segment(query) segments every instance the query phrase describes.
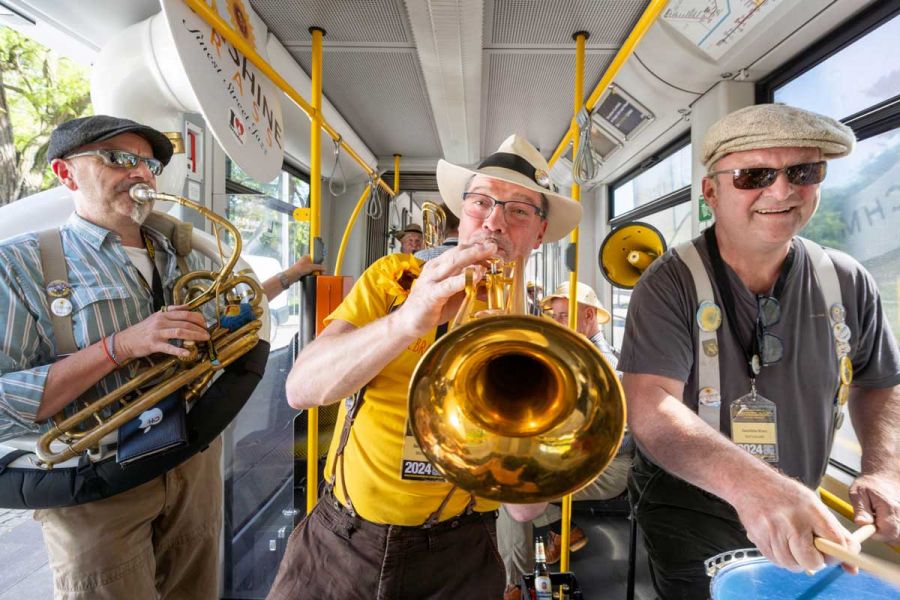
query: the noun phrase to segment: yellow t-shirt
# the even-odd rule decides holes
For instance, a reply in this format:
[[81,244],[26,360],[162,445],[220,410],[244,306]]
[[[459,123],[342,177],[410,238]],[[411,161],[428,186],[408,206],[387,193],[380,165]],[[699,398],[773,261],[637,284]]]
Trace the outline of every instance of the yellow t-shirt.
[[[452,487],[444,481],[428,481],[403,479],[401,475],[402,454],[407,422],[407,398],[409,382],[417,363],[434,341],[435,332],[430,332],[427,337],[417,339],[383,369],[367,386],[362,407],[353,425],[344,454],[345,481],[355,509],[363,518],[376,523],[410,526],[421,525],[440,504]],[[378,260],[365,271],[339,307],[326,318],[326,323],[341,319],[359,328],[386,315],[405,299],[394,284],[404,269],[410,265],[418,266],[422,263],[409,255],[393,254]],[[446,520],[462,512],[469,501],[469,493],[457,489],[440,515],[441,520]],[[336,451],[346,414],[346,406],[342,401],[325,469],[326,476],[331,473]],[[476,511],[496,510],[500,504],[489,500],[477,499]],[[339,469],[336,473],[335,494],[346,505]]]

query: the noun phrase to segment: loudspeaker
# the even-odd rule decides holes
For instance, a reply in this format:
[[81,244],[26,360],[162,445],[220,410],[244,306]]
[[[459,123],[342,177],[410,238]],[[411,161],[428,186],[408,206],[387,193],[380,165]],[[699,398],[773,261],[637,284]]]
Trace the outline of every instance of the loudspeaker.
[[661,233],[654,226],[640,222],[632,222],[621,225],[609,233],[602,242],[599,255],[599,266],[604,276],[613,286],[625,289],[633,288],[646,268],[667,250],[666,243]]

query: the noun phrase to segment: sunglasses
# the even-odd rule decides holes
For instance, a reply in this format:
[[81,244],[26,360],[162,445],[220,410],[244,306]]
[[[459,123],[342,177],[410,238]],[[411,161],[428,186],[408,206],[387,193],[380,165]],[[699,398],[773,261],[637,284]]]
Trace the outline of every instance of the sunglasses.
[[731,174],[733,184],[736,189],[746,190],[761,189],[772,185],[776,180],[779,173],[784,172],[788,182],[794,185],[809,185],[821,183],[826,176],[827,164],[824,160],[819,162],[803,163],[784,167],[779,169],[767,167],[743,168],[715,171],[708,173],[709,177],[721,174]]
[[768,332],[767,328],[776,324],[780,319],[780,304],[776,298],[770,296],[758,295],[757,300],[758,309],[756,327],[757,342],[759,351],[759,358],[762,365],[767,366],[777,363],[783,358],[784,348],[782,340],[775,335]]
[[106,165],[119,168],[132,169],[138,166],[142,161],[147,165],[148,169],[155,177],[162,173],[164,165],[158,159],[142,157],[125,151],[117,150],[101,150],[103,149],[80,152],[66,156],[65,159],[68,159],[85,156],[96,156],[101,158]]

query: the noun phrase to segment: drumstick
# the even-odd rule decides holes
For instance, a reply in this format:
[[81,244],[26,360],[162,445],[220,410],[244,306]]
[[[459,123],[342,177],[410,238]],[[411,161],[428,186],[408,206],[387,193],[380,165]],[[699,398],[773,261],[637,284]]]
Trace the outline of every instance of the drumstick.
[[[827,539],[816,537],[814,543],[817,549],[823,553],[833,557],[848,565],[862,569],[894,585],[900,585],[900,567],[888,561],[862,553],[856,554],[850,552],[838,544]],[[859,528],[852,536],[856,541],[861,543],[875,532],[875,527],[872,523]]]

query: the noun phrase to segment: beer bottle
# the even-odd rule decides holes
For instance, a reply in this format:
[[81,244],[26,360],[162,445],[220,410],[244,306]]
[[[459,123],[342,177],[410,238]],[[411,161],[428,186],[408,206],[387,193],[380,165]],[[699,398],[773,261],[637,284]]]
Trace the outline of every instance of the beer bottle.
[[539,536],[535,539],[535,561],[534,574],[535,600],[552,600],[552,593],[550,571],[546,563],[546,556],[543,538]]

